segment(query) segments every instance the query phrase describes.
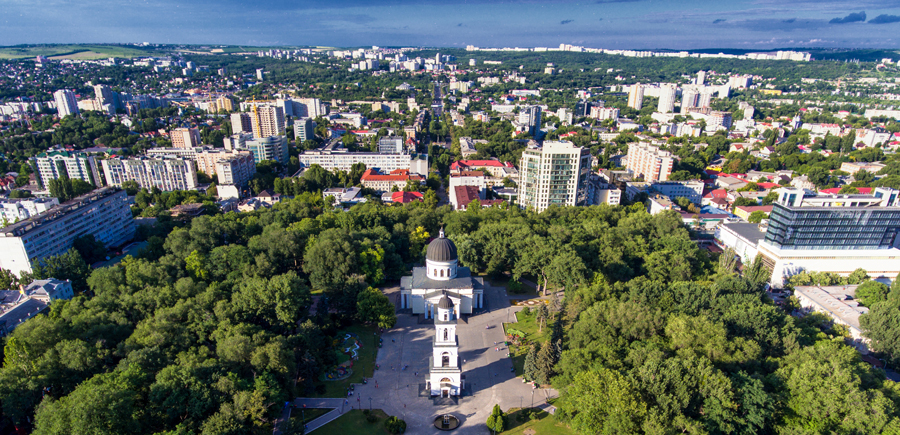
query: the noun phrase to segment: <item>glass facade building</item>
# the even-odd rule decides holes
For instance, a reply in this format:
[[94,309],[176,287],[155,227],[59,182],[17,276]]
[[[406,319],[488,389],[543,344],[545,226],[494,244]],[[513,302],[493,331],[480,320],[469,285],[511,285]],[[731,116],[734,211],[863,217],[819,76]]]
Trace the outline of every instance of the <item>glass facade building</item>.
[[770,215],[765,241],[774,246],[784,249],[826,250],[831,249],[888,249],[895,246],[900,228],[900,207],[794,207],[775,203]]

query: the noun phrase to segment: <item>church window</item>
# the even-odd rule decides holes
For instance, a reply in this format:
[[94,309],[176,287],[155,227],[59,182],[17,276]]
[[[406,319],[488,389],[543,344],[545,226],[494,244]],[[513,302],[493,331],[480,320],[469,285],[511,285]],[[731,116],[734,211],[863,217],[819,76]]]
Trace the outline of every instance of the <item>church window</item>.
[[[450,359],[449,353],[447,353],[445,352],[442,356],[442,367],[449,367],[449,363]],[[444,382],[443,379],[442,382]]]
[[443,340],[445,341],[449,341],[448,334],[448,329],[445,328],[444,331],[444,336]]
[[444,277],[444,271],[443,268],[440,272],[440,277]]
[[448,313],[444,313],[444,321],[448,321]]
[[435,276],[436,277],[438,273],[437,274],[437,269],[434,269],[433,272],[433,276]]

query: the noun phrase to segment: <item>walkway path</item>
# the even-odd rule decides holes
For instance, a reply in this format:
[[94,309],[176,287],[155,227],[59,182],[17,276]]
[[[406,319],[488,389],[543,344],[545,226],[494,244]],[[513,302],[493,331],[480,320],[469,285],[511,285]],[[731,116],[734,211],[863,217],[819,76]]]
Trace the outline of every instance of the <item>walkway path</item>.
[[[334,418],[351,409],[381,409],[389,415],[397,416],[407,422],[407,434],[444,435],[432,425],[435,416],[449,412],[461,420],[461,426],[453,434],[484,434],[487,430],[485,423],[494,405],[499,403],[504,411],[516,407],[544,407],[548,399],[556,397],[557,393],[551,389],[534,389],[515,376],[507,348],[497,344],[505,340],[501,324],[513,319],[520,307],[511,307],[504,288],[490,287],[485,290],[485,299],[489,310],[469,317],[467,323],[460,322],[457,327],[463,371],[466,383],[466,395],[447,403],[436,403],[424,389],[428,374],[428,366],[431,353],[434,328],[433,324],[418,324],[418,316],[399,314],[396,326],[382,335],[384,346],[378,351],[377,362],[380,367],[366,385],[356,385],[354,395],[349,398],[349,407],[333,411]],[[307,403],[307,407],[333,407],[315,401],[332,400],[341,405],[345,399],[296,399],[295,404]],[[333,415],[329,413],[308,424],[310,431],[321,426],[312,424]]]

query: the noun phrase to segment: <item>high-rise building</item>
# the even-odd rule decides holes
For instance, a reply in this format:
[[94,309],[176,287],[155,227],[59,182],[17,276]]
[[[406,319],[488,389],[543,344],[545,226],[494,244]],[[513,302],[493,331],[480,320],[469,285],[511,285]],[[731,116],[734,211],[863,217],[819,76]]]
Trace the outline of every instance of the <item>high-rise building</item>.
[[241,113],[234,113],[230,115],[232,134],[244,133],[252,133],[253,129],[251,121],[251,117],[249,113],[239,112]]
[[697,107],[703,108],[707,108],[711,106],[712,92],[706,89],[699,93]]
[[232,99],[226,96],[221,96],[215,100],[215,112],[217,113],[222,111],[229,112],[234,111],[234,104]]
[[697,107],[699,94],[696,88],[688,86],[684,86],[682,90],[682,101],[681,106],[680,113],[684,114],[688,113],[689,109]]
[[705,84],[706,80],[707,72],[702,70],[697,73],[696,84],[701,86]]
[[114,111],[119,108],[118,94],[112,90],[111,86],[99,84],[94,86],[95,98],[99,106],[103,107],[103,106],[111,105]]
[[518,116],[518,123],[528,127],[528,131],[531,136],[535,136],[538,130],[540,130],[541,124],[541,106],[528,106],[520,109]]
[[114,188],[101,188],[76,198],[30,218],[0,229],[0,267],[21,277],[23,273],[32,273],[32,264],[49,256],[62,254],[72,247],[75,239],[89,234],[107,247],[119,246],[133,238],[135,229],[132,214],[128,204],[126,191]]
[[315,129],[316,123],[311,118],[305,117],[306,118],[301,118],[294,121],[294,128],[295,140],[298,141],[298,144],[306,141],[315,139]]
[[54,97],[58,113],[60,119],[70,115],[75,115],[79,114],[78,104],[75,98],[75,95],[72,91],[65,89],[54,92]]
[[219,159],[215,163],[215,173],[217,177],[219,185],[231,185],[242,186],[247,184],[256,173],[256,167],[255,162],[251,153],[239,154]]
[[265,70],[263,68],[260,68],[256,69],[256,76],[259,81],[263,81],[264,79]]
[[94,157],[82,152],[73,152],[53,150],[49,150],[30,159],[31,166],[34,170],[38,184],[45,189],[49,188],[49,181],[65,177],[73,180],[78,179],[99,187],[101,183],[97,165]]
[[588,184],[591,167],[591,157],[589,149],[578,147],[569,141],[544,141],[543,146],[529,147],[524,150],[519,164],[518,195],[518,203],[522,206],[541,212],[551,205],[568,206],[588,205]]
[[658,112],[665,113],[674,112],[676,97],[676,86],[673,84],[665,84],[660,87],[660,92],[658,108]]
[[642,107],[644,92],[644,87],[639,83],[635,83],[637,84],[632,85],[629,91],[628,100],[628,106],[639,111]]
[[674,167],[674,158],[669,151],[661,150],[657,147],[645,142],[630,143],[628,148],[626,168],[633,173],[634,177],[643,177],[643,181],[650,182],[667,181]]
[[321,100],[317,98],[300,98],[296,100],[305,107],[305,112],[299,114],[295,113],[294,116],[299,117],[308,117],[314,119],[325,115],[325,112],[322,106]]
[[193,148],[199,146],[201,141],[199,130],[196,128],[177,128],[170,132],[170,139],[174,148]]
[[285,135],[285,120],[283,108],[275,106],[258,106],[254,105],[251,109],[250,116],[253,136],[258,139],[272,136]]
[[732,125],[732,116],[731,112],[713,111],[708,115],[707,128],[708,131],[713,131],[717,130],[719,126],[729,129]]
[[730,77],[729,82],[731,88],[750,88],[752,84],[752,76],[746,75],[739,75]]
[[101,162],[108,186],[121,186],[123,182],[134,180],[140,187],[150,189],[155,187],[162,191],[185,190],[193,190],[197,188],[197,173],[194,161],[181,158],[165,158],[138,157],[127,159],[106,159]]
[[266,137],[254,138],[245,142],[246,149],[250,151],[253,155],[255,163],[259,163],[266,160],[272,160],[282,164],[287,164],[289,159],[289,154],[287,142],[287,138],[282,135],[274,135]]
[[[217,176],[220,184],[231,184],[244,185],[255,173],[255,163],[252,153],[247,150],[245,145],[247,138],[242,142],[237,138],[238,146],[224,150],[220,148],[203,147],[189,148],[151,148],[146,151],[148,157],[160,159],[170,157],[188,159],[195,162],[197,172],[201,172],[210,176]],[[227,166],[219,166],[219,162],[227,162]],[[227,169],[228,175],[222,173],[222,169]],[[222,181],[227,179],[231,181]]]

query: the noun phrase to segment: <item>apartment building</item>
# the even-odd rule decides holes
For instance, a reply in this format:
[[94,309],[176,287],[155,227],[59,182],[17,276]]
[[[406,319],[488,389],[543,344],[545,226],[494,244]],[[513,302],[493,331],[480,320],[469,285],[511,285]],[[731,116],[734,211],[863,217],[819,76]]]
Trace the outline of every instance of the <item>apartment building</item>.
[[136,181],[141,188],[151,189],[155,187],[162,191],[185,190],[195,190],[198,184],[195,164],[193,160],[175,157],[138,157],[126,159],[107,159],[102,161],[102,166],[108,186],[121,186],[123,182],[131,180]]
[[198,128],[176,128],[169,134],[172,145],[175,148],[192,148],[200,146],[201,142],[200,134]]
[[285,118],[283,108],[275,106],[259,106],[255,105],[251,107],[250,115],[252,134],[258,139],[281,135],[285,135]]
[[384,172],[390,172],[400,169],[404,169],[416,174],[427,175],[428,171],[428,156],[424,154],[415,155],[401,154],[388,154],[364,152],[348,152],[344,150],[320,150],[307,151],[299,155],[300,163],[305,167],[316,164],[330,171],[335,170],[350,171],[353,164],[362,163],[368,168],[376,168]]
[[642,107],[643,100],[644,94],[644,87],[639,83],[635,83],[637,84],[632,85],[629,91],[628,100],[628,106],[639,111]]
[[518,204],[524,207],[531,208],[540,212],[552,205],[561,205],[579,206],[588,204],[588,183],[590,171],[591,157],[588,149],[575,146],[571,141],[545,141],[543,146],[532,146],[524,150],[520,161],[518,183],[519,190]]
[[2,218],[2,222],[0,222],[3,226],[33,217],[50,209],[59,205],[58,198],[48,197],[46,198],[6,199],[0,199],[0,218]]
[[[147,156],[155,158],[174,157],[192,160],[195,162],[197,171],[212,176],[218,176],[219,184],[235,184],[242,185],[255,174],[255,162],[252,153],[248,150],[235,149],[229,150],[207,147],[187,148],[189,149],[167,148],[153,148],[146,151]],[[232,162],[227,165],[234,180],[245,180],[235,183],[227,183],[223,181],[223,174],[219,172],[218,162],[225,161]]]
[[81,236],[90,234],[107,247],[122,245],[133,237],[135,229],[131,211],[127,201],[127,194],[121,189],[108,187],[95,190],[27,219],[0,229],[0,267],[17,275],[32,272],[32,263],[47,257],[64,253],[73,246],[74,240]]
[[629,144],[628,149],[626,168],[633,173],[634,177],[643,177],[643,181],[650,182],[667,181],[673,169],[675,160],[671,152],[659,149],[658,147],[644,142]]
[[74,92],[65,89],[54,92],[54,98],[59,118],[61,119],[70,115],[76,115],[80,114]]
[[250,114],[241,112],[239,113],[234,113],[230,115],[231,127],[233,134],[245,133],[252,133],[253,131]]
[[658,112],[663,113],[670,113],[674,112],[676,99],[676,93],[677,89],[674,84],[664,84],[660,86],[659,93]]
[[315,140],[315,131],[316,123],[310,118],[301,118],[294,121],[294,129],[295,139],[299,144],[309,140]]
[[252,179],[256,172],[256,165],[252,153],[241,153],[232,156],[218,159],[214,164],[215,170],[219,185],[234,185],[241,186],[245,185]]
[[95,158],[85,153],[54,150],[49,150],[31,158],[30,162],[35,174],[37,183],[43,188],[47,189],[51,180],[67,177],[72,180],[78,179],[98,187],[101,182]]
[[453,171],[449,176],[449,185],[448,190],[449,196],[449,200],[454,210],[459,209],[456,187],[465,186],[475,187],[477,190],[477,195],[479,199],[485,199],[486,182],[484,173],[480,171]]

